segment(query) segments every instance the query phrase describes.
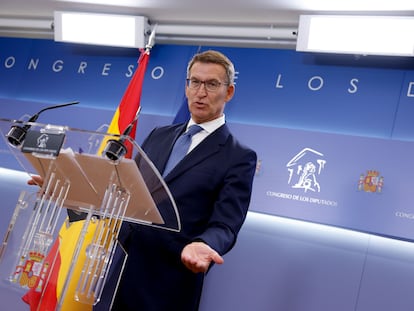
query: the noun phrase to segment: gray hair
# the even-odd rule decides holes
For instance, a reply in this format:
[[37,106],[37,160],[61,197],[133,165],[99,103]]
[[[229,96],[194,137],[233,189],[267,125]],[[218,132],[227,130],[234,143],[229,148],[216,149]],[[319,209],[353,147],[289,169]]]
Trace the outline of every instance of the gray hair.
[[223,66],[226,72],[226,76],[228,81],[226,81],[229,85],[233,85],[234,83],[235,71],[234,66],[230,59],[223,54],[217,51],[211,50],[207,50],[209,51],[202,52],[195,55],[193,57],[188,64],[187,69],[187,77],[189,77],[189,74],[192,67],[196,62],[217,64]]

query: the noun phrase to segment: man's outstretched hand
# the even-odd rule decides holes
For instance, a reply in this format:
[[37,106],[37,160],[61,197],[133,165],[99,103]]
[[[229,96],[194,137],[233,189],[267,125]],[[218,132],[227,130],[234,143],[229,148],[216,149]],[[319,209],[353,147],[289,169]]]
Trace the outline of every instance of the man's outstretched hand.
[[181,254],[181,260],[186,267],[193,272],[196,273],[202,272],[203,273],[207,272],[210,265],[213,262],[217,264],[221,264],[224,263],[224,259],[214,250],[205,243],[201,242],[192,242],[184,247]]

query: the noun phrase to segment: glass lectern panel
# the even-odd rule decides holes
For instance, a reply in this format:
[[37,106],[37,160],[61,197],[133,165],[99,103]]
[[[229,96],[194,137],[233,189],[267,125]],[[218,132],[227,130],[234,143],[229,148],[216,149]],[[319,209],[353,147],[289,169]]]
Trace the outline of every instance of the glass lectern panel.
[[[29,176],[40,176],[39,187],[34,186],[32,194],[22,190],[14,208],[14,212],[0,250],[0,265],[10,265],[9,273],[2,277],[4,285],[27,289],[25,299],[35,299],[39,309],[48,295],[47,291],[49,287],[57,287],[57,304],[55,309],[59,310],[68,300],[90,305],[98,303],[115,250],[119,246],[118,235],[124,221],[176,231],[180,231],[181,227],[178,212],[173,198],[161,175],[139,146],[127,136],[88,131],[55,125],[0,119],[0,131],[2,138],[0,142],[1,156],[9,159],[13,158],[19,169],[26,172]],[[67,276],[60,288],[53,276],[58,264],[61,264],[59,254],[63,252],[67,253],[65,260],[70,259],[65,272]],[[81,220],[74,223],[69,223],[68,215],[69,211]],[[64,236],[70,236],[72,243],[65,242]]]

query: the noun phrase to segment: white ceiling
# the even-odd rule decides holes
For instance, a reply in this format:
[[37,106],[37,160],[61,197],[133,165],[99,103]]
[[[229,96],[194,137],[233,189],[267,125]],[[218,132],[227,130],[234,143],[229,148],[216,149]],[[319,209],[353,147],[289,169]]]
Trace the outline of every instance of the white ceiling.
[[[414,1],[410,0],[201,0],[72,0],[0,0],[0,36],[39,37],[52,37],[51,29],[47,30],[31,29],[27,22],[35,20],[44,21],[53,21],[53,11],[60,10],[140,15],[147,16],[153,24],[165,25],[176,24],[188,26],[197,25],[220,27],[266,27],[293,30],[297,28],[300,14],[353,14],[414,16]],[[1,21],[14,19],[17,25],[12,27],[6,25]]]

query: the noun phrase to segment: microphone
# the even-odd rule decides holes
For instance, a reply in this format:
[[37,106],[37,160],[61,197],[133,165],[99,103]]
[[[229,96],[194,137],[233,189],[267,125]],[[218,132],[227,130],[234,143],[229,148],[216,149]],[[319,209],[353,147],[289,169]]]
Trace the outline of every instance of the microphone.
[[111,139],[107,141],[107,144],[104,151],[105,156],[109,159],[113,161],[117,161],[127,153],[127,148],[124,143],[125,139],[125,136],[129,136],[138,118],[140,113],[141,107],[139,107],[136,114],[134,118],[128,125],[125,129],[121,136],[120,140]]
[[[26,124],[23,126],[13,125],[10,129],[6,136],[8,140],[8,141],[12,146],[16,147],[20,146],[23,142],[28,131],[32,125]],[[74,101],[76,102],[72,102],[51,106],[42,109],[31,117],[29,119],[26,123],[32,123],[36,121],[41,113],[47,110],[63,107],[71,105],[79,104],[79,101]]]

